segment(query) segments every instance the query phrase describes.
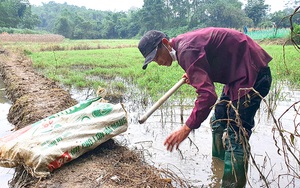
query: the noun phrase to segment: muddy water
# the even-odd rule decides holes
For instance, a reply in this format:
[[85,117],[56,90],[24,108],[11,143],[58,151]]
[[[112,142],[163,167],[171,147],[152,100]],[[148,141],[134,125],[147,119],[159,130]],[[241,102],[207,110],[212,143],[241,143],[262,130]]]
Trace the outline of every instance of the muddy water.
[[[180,177],[185,180],[194,187],[219,187],[223,169],[223,162],[211,159],[211,132],[208,120],[203,122],[202,126],[189,136],[180,146],[178,151],[168,152],[163,145],[165,138],[174,130],[181,126],[183,122],[188,118],[193,106],[193,101],[177,101],[173,98],[166,102],[163,106],[153,113],[144,124],[139,124],[137,120],[146,112],[155,101],[151,101],[146,97],[146,94],[134,89],[135,87],[124,82],[128,88],[134,88],[129,92],[125,93],[124,98],[120,101],[112,101],[112,103],[119,102],[124,103],[128,112],[129,126],[128,131],[115,137],[121,143],[135,149],[142,150],[147,162],[160,168],[175,172]],[[293,181],[293,177],[282,176],[279,182],[278,175],[288,173],[284,160],[283,155],[278,155],[276,147],[274,143],[272,131],[275,124],[268,116],[266,112],[267,105],[263,104],[256,118],[257,124],[250,139],[251,149],[255,162],[251,162],[249,168],[249,183],[246,187],[266,187],[259,174],[255,164],[265,176],[271,187],[300,187],[300,182],[299,178]],[[300,91],[282,86],[281,91],[281,96],[277,102],[275,117],[277,119],[295,102],[300,100]],[[8,128],[1,128],[1,136],[8,133],[11,126],[6,120],[6,115],[10,106],[9,102],[4,96],[3,92],[0,91],[1,118],[0,122]],[[289,111],[282,119],[282,123],[285,129],[294,133],[294,122],[299,122],[295,115],[295,111]],[[69,90],[73,97],[80,101],[93,97],[93,94],[87,90],[81,90],[71,89]],[[7,184],[8,179],[12,177],[12,171],[0,168],[0,184]],[[299,169],[294,160],[291,160],[291,164],[295,164],[295,171],[300,174]],[[299,139],[296,138],[294,144],[299,148]],[[143,105],[150,101],[149,106]],[[293,150],[299,157],[299,152]],[[293,182],[289,186],[286,184]],[[0,85],[0,88],[4,87]]]
[[[0,79],[0,127],[0,138],[8,134],[10,134],[12,129],[13,129],[13,125],[10,124],[7,120],[7,116],[9,109],[11,105],[9,100],[5,97],[4,83]],[[0,182],[1,188],[4,188],[8,187],[8,181],[12,179],[14,171],[14,169],[8,168],[4,168],[0,167]]]
[[[195,187],[220,187],[220,182],[223,171],[223,162],[211,158],[211,131],[208,120],[203,122],[202,126],[189,136],[180,146],[179,150],[171,152],[167,152],[163,144],[166,137],[174,130],[181,126],[183,122],[187,119],[192,109],[193,101],[170,102],[168,101],[160,108],[143,124],[140,124],[136,121],[151,107],[143,105],[144,101],[150,102],[145,94],[133,89],[133,90],[125,94],[123,101],[129,114],[129,126],[128,131],[123,134],[116,137],[117,140],[131,148],[142,150],[148,163],[152,164],[160,168],[175,172],[180,177],[186,180],[191,185]],[[299,166],[293,158],[289,155],[278,154],[272,131],[276,123],[282,124],[284,129],[293,133],[296,126],[298,133],[300,128],[294,123],[299,124],[299,118],[296,118],[295,110],[289,111],[282,117],[280,122],[277,119],[295,102],[300,101],[300,91],[288,87],[280,86],[278,90],[281,91],[280,97],[276,100],[277,107],[274,115],[275,121],[268,117],[267,108],[274,108],[271,103],[262,103],[261,108],[257,114],[256,119],[256,125],[250,140],[252,154],[254,161],[250,162],[248,179],[249,179],[248,187],[266,187],[264,182],[260,177],[259,171],[264,175],[270,187],[300,187],[300,179],[294,179],[289,176],[284,176],[284,174],[292,174],[287,170],[283,156],[288,156],[292,165],[297,168],[293,169],[299,174]],[[78,91],[74,90],[70,92],[78,99],[85,99],[84,95],[87,91]],[[275,136],[280,148],[282,148],[281,142],[277,132]],[[299,148],[299,138],[295,138],[294,145]],[[300,154],[292,148],[298,158]],[[273,99],[274,92],[268,96]],[[127,85],[128,88],[136,88],[131,85]],[[289,139],[288,133],[286,138]]]

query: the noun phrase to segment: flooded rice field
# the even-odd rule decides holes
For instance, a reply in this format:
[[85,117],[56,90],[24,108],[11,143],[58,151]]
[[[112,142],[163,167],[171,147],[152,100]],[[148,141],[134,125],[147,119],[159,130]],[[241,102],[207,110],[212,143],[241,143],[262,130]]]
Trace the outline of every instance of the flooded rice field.
[[[193,107],[193,101],[183,100],[180,102],[173,98],[165,103],[147,119],[145,123],[139,125],[138,120],[151,106],[155,101],[149,101],[145,94],[138,90],[133,89],[127,92],[121,101],[109,101],[112,103],[123,102],[128,112],[129,127],[126,132],[114,138],[122,144],[126,145],[130,148],[143,151],[145,159],[148,163],[160,168],[174,172],[180,177],[185,180],[193,187],[220,187],[220,181],[222,176],[223,166],[222,162],[211,158],[211,132],[208,119],[204,122],[200,128],[196,130],[180,145],[179,150],[171,152],[167,151],[163,144],[167,136],[173,131],[182,125],[189,115]],[[275,90],[270,94],[268,98],[276,98],[276,109],[274,114],[275,122],[267,113],[270,106],[274,109],[274,104],[262,104],[259,112],[256,117],[256,126],[250,140],[251,150],[254,161],[250,162],[248,174],[248,183],[247,187],[267,187],[259,171],[263,174],[270,187],[300,187],[300,179],[284,175],[287,174],[300,173],[299,165],[291,156],[280,151],[280,156],[274,140],[277,139],[279,148],[282,148],[282,142],[277,130],[275,136],[273,137],[274,126],[278,123],[287,135],[287,139],[292,140],[290,144],[295,147],[290,150],[299,158],[299,151],[294,149],[300,147],[299,138],[290,139],[289,133],[300,132],[299,118],[295,115],[299,112],[299,105],[289,111],[286,111],[291,105],[300,100],[300,91],[286,87],[281,86],[280,97],[273,97]],[[12,127],[6,120],[6,115],[10,107],[10,102],[5,98],[4,91],[0,90],[0,108],[1,112],[0,121],[1,126],[0,135],[1,137],[9,133]],[[81,101],[94,96],[87,90],[83,90],[69,89],[69,91],[76,100]],[[12,177],[13,170],[0,168],[0,185],[7,185],[7,181]],[[288,171],[286,164],[291,164],[293,170]],[[5,86],[0,81],[0,89]],[[131,85],[127,85],[128,88],[136,88]],[[283,116],[278,122],[278,119],[282,114]],[[150,105],[144,105],[150,102]],[[284,151],[288,151],[286,147]]]
[[[155,101],[150,101],[150,105],[146,107],[142,101],[149,102],[145,94],[137,90],[133,90],[124,97],[122,101],[125,105],[129,115],[129,126],[128,131],[116,137],[117,140],[133,149],[142,150],[145,158],[148,163],[160,168],[166,169],[175,173],[182,178],[188,181],[191,186],[196,187],[220,187],[220,182],[223,171],[223,162],[211,159],[211,131],[208,119],[181,144],[178,151],[168,152],[163,144],[167,136],[174,130],[181,126],[188,117],[193,107],[193,101],[184,100],[180,102],[176,101],[168,101],[160,108],[152,114],[144,124],[139,124],[138,120],[151,106]],[[300,174],[300,166],[291,156],[280,151],[281,156],[277,153],[278,149],[275,145],[274,138],[278,143],[279,148],[282,148],[281,139],[276,130],[273,139],[273,133],[276,123],[280,124],[280,128],[292,133],[300,131],[299,119],[294,109],[285,112],[291,105],[300,100],[300,90],[286,87],[286,84],[280,84],[266,99],[266,103],[262,103],[261,108],[257,114],[256,119],[256,125],[250,140],[252,154],[254,161],[251,161],[249,168],[249,182],[247,187],[267,187],[260,174],[259,171],[263,174],[270,187],[300,187],[300,179],[284,175],[293,173],[286,168],[285,161],[290,160],[288,163],[293,165],[295,173]],[[84,91],[79,92],[75,90],[71,91],[78,100],[80,95],[84,101]],[[294,138],[292,145],[296,148],[300,146],[299,138]],[[274,109],[275,122],[268,113],[268,109]],[[299,150],[292,151],[299,158]],[[133,86],[127,85],[127,87],[136,88]],[[280,95],[273,96],[279,92],[280,90]],[[286,138],[289,140],[289,133]],[[299,104],[295,108],[299,109]],[[275,102],[267,102],[270,100]],[[277,119],[282,116],[279,121]]]

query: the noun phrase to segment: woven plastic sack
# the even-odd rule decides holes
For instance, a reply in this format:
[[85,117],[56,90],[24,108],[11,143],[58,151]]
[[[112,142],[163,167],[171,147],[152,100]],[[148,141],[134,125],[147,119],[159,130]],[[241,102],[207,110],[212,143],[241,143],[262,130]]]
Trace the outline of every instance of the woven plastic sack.
[[88,151],[92,150],[102,143],[115,136],[126,131],[128,127],[127,117],[127,113],[122,104],[113,104],[101,102],[101,97],[97,97],[83,102],[65,110],[16,131],[11,134],[0,139],[0,166],[12,168],[22,164],[27,171],[37,178],[48,176],[53,170],[59,168],[64,164],[77,158]]

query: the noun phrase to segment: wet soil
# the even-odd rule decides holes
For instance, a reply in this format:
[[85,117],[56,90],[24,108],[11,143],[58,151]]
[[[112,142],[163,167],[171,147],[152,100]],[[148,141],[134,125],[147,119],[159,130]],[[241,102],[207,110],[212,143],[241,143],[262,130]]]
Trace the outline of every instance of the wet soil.
[[[174,180],[180,183],[180,179],[169,172],[160,170],[144,162],[142,153],[130,150],[125,146],[120,145],[115,140],[111,139],[92,151],[87,153],[56,170],[48,177],[44,179],[38,179],[32,176],[21,166],[17,167],[14,177],[10,183],[10,187],[48,187],[57,187],[61,188],[70,187],[74,188],[103,187],[174,187]],[[70,94],[61,88],[58,84],[38,73],[33,69],[31,61],[24,55],[20,52],[10,51],[7,49],[0,49],[0,74],[5,83],[7,96],[12,102],[8,117],[9,122],[15,125],[16,130],[24,127],[72,106],[76,104],[76,100],[72,98]]]

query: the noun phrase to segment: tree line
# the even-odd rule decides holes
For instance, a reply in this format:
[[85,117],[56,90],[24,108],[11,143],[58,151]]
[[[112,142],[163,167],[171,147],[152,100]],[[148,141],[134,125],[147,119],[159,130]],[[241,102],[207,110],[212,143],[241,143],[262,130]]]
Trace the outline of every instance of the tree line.
[[[291,14],[294,10],[293,8],[300,3],[300,0],[289,0],[290,7],[273,13],[269,13],[270,6],[265,4],[265,0],[248,0],[244,6],[239,0],[144,0],[144,4],[142,8],[137,8],[118,12],[94,10],[67,4],[68,3],[61,4],[51,1],[48,3],[43,3],[42,6],[33,6],[26,0],[0,0],[0,28],[13,28],[39,30],[62,35],[71,39],[118,39],[133,38],[141,35],[145,32],[152,29],[161,30],[167,32],[171,37],[193,29],[213,26],[214,27],[223,27],[240,29],[245,26],[263,28],[278,26],[279,27],[289,27],[289,20],[284,18]],[[300,24],[300,20],[299,15],[293,18],[294,23]]]

